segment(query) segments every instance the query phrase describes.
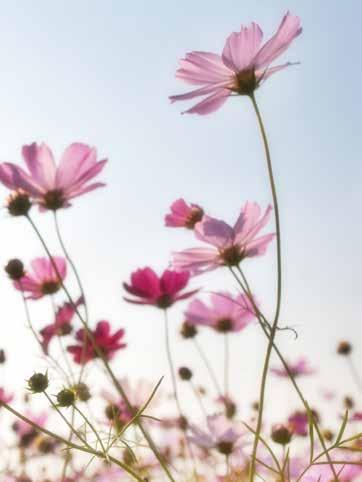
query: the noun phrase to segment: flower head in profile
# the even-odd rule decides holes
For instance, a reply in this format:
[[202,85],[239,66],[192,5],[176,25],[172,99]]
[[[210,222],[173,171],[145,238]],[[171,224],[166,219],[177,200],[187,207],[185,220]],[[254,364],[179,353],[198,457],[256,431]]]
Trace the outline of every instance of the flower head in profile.
[[199,206],[195,204],[187,204],[184,199],[180,198],[173,202],[170,208],[170,212],[165,217],[165,225],[168,227],[184,227],[188,229],[193,229],[197,222],[201,221],[204,214],[203,209]]
[[[47,295],[51,295],[57,292],[61,287],[61,282],[65,279],[67,271],[65,258],[59,257],[53,257],[53,263],[49,258],[35,258],[31,263],[32,273],[26,272],[24,276],[18,280],[14,282],[15,288],[27,294],[27,298],[35,300]],[[54,261],[55,267],[53,264]]]
[[237,332],[242,330],[252,321],[255,316],[252,304],[248,297],[241,294],[234,297],[230,294],[226,293],[215,293],[210,296],[210,306],[206,305],[203,301],[196,299],[191,301],[185,313],[185,317],[188,323],[195,325],[201,325],[209,327],[220,333]]
[[241,210],[240,214],[234,226],[229,225],[223,221],[204,215],[202,221],[196,224],[194,231],[196,238],[212,246],[211,248],[193,248],[174,253],[172,263],[173,269],[190,271],[194,275],[215,269],[221,266],[237,266],[246,258],[259,256],[265,254],[268,245],[275,235],[272,233],[260,236],[257,235],[267,223],[269,221],[272,207],[268,206],[264,214],[262,214],[260,206],[256,203],[247,202]]
[[189,436],[189,440],[196,445],[208,450],[213,449],[217,450],[220,453],[227,456],[231,455],[235,449],[239,446],[239,442],[244,432],[233,422],[228,419],[223,415],[218,414],[207,417],[207,431],[202,430],[194,425],[190,425],[191,436]]
[[210,52],[195,51],[187,54],[180,62],[176,77],[189,84],[199,86],[196,90],[180,95],[175,95],[170,97],[171,102],[187,100],[199,97],[203,97],[202,101],[185,111],[187,113],[208,114],[215,111],[221,107],[231,95],[246,95],[251,96],[260,85],[273,74],[292,64],[288,63],[271,67],[271,63],[286,51],[292,42],[302,31],[299,18],[288,13],[284,17],[277,31],[266,43],[262,46],[263,33],[258,24],[253,23],[248,27],[241,26],[240,32],[233,32],[227,39],[221,56]]
[[85,364],[89,361],[98,357],[99,355],[95,349],[94,345],[95,343],[98,349],[107,360],[111,360],[117,351],[126,347],[127,345],[122,340],[125,334],[125,329],[120,329],[112,334],[111,331],[111,327],[108,321],[103,320],[98,322],[95,329],[91,333],[94,343],[92,342],[84,329],[78,330],[76,334],[77,345],[68,346],[67,351],[73,355],[74,362],[78,364]]
[[[297,377],[305,375],[310,375],[315,374],[316,370],[310,366],[309,362],[305,358],[301,358],[293,363],[288,363],[289,370],[294,377]],[[270,371],[275,375],[281,378],[288,378],[289,376],[287,370],[283,367],[278,368],[273,366]]]
[[137,270],[131,274],[131,282],[123,284],[125,290],[136,298],[125,298],[126,301],[137,304],[152,305],[162,309],[166,309],[178,301],[186,299],[195,294],[198,290],[182,292],[189,282],[190,277],[190,273],[186,271],[181,272],[170,270],[165,270],[159,277],[154,270],[148,267]]
[[58,209],[70,206],[70,200],[104,185],[99,182],[89,183],[92,179],[98,175],[108,160],[97,161],[97,150],[83,143],[72,143],[64,152],[57,167],[52,152],[48,146],[43,143],[39,145],[34,144],[22,146],[22,154],[29,172],[14,164],[7,162],[0,164],[0,181],[9,189],[27,194],[42,209],[55,211]]
[[46,355],[48,352],[48,348],[51,340],[56,336],[65,336],[71,333],[72,329],[72,325],[71,324],[77,307],[83,303],[83,298],[81,297],[75,302],[75,306],[68,302],[65,303],[56,310],[55,319],[53,323],[44,327],[40,332],[41,339],[44,352]]

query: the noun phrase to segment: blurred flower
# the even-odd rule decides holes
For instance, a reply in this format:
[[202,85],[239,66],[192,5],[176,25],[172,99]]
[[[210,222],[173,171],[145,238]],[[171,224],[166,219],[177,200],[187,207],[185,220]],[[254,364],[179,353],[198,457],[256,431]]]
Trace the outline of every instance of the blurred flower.
[[0,168],[0,180],[8,189],[17,190],[29,195],[43,210],[55,210],[70,206],[69,200],[105,185],[99,182],[89,184],[90,180],[96,176],[103,168],[107,160],[97,161],[97,154],[96,149],[80,143],[73,143],[64,151],[58,167],[56,166],[52,152],[45,143],[38,145],[34,143],[22,147],[22,154],[28,169],[29,173],[13,163],[1,163]]
[[223,455],[229,456],[234,450],[243,433],[240,428],[224,416],[217,414],[219,415],[207,416],[207,426],[208,430],[207,433],[194,425],[190,425],[192,436],[189,436],[189,440],[197,446],[207,449],[215,449]]
[[6,404],[10,403],[13,399],[14,398],[12,394],[7,393],[4,389],[5,388],[0,387],[0,406],[1,408],[1,403],[6,403]]
[[260,230],[268,223],[272,208],[270,204],[263,215],[262,215],[260,206],[256,203],[247,202],[241,210],[240,214],[234,226],[232,227],[222,221],[205,215],[201,222],[197,223],[194,230],[196,238],[204,242],[213,246],[212,248],[193,248],[178,252],[173,254],[173,259],[172,264],[175,269],[189,271],[193,274],[198,274],[215,269],[221,266],[238,266],[245,258],[259,256],[265,254],[268,245],[274,237],[274,234],[269,234],[257,237]]
[[204,213],[201,207],[195,204],[188,205],[182,198],[177,200],[172,204],[170,208],[171,212],[165,216],[165,225],[169,227],[184,227],[189,229],[193,229],[196,223],[202,220]]
[[25,273],[25,275],[19,280],[14,282],[15,288],[28,294],[27,298],[35,300],[39,299],[46,295],[51,295],[57,292],[61,286],[61,282],[65,279],[67,270],[66,267],[66,262],[64,258],[60,257],[53,257],[54,264],[56,265],[57,269],[56,271],[52,262],[47,258],[37,258],[32,261],[31,265],[33,272],[32,274]]
[[[294,377],[305,375],[309,375],[313,374],[317,371],[310,366],[308,360],[301,358],[294,363],[288,363],[289,370]],[[279,368],[271,368],[270,371],[277,376],[283,378],[288,378],[289,376],[287,370],[283,367]]]
[[240,294],[234,297],[227,292],[223,293],[215,293],[210,296],[210,306],[207,306],[203,301],[196,299],[190,302],[187,309],[184,314],[188,323],[194,325],[201,325],[208,326],[221,333],[234,332],[238,332],[242,330],[251,322],[255,315],[252,304],[247,296]]
[[[91,335],[98,349],[107,360],[110,360],[118,350],[125,348],[127,345],[121,341],[125,333],[125,329],[120,329],[113,334],[111,334],[111,327],[108,321],[103,320],[98,322],[94,331],[91,331]],[[76,334],[76,340],[80,343],[77,345],[68,346],[67,351],[73,355],[74,362],[78,364],[84,364],[93,359],[99,356],[95,349],[93,344],[86,332],[85,329],[79,329]]]
[[75,308],[79,306],[84,302],[82,296],[75,302],[75,306],[68,302],[59,307],[55,315],[55,320],[52,324],[48,325],[39,331],[42,339],[42,346],[45,354],[48,354],[48,348],[50,342],[54,336],[64,336],[70,334],[72,330],[71,322],[75,313]]
[[288,12],[284,17],[276,33],[261,47],[263,33],[258,24],[253,23],[248,27],[241,26],[240,32],[233,32],[227,39],[221,56],[216,53],[195,51],[187,54],[180,62],[176,77],[190,84],[202,86],[183,95],[175,95],[170,97],[171,102],[186,100],[201,96],[205,97],[202,101],[184,112],[189,113],[208,114],[220,108],[231,95],[250,95],[268,78],[273,74],[292,64],[287,63],[273,67],[269,65],[284,52],[301,32],[300,19]]
[[136,297],[136,299],[125,298],[125,300],[131,303],[139,304],[152,305],[165,310],[177,301],[186,299],[190,297],[198,291],[198,289],[181,294],[180,293],[187,285],[191,276],[187,271],[182,272],[178,272],[170,270],[165,270],[160,278],[149,266],[131,273],[131,284],[123,283],[124,288],[127,292]]

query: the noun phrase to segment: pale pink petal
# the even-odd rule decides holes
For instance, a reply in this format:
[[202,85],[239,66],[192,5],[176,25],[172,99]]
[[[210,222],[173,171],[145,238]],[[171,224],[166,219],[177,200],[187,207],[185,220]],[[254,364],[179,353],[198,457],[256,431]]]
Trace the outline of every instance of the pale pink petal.
[[234,240],[234,233],[233,229],[226,223],[220,220],[215,219],[205,215],[201,222],[196,224],[194,229],[195,235],[198,239],[214,246],[221,249],[225,248],[232,245]]
[[85,187],[74,190],[69,194],[67,194],[67,199],[69,199],[69,200],[84,194],[92,191],[101,187],[107,186],[106,185],[106,184],[102,182],[95,182],[97,183],[93,183]]
[[208,52],[193,52],[186,54],[185,58],[180,61],[178,70],[176,72],[176,77],[188,83],[192,84],[201,85],[211,83],[218,83],[230,79],[232,72],[224,64],[220,55]]
[[69,185],[74,183],[79,177],[96,163],[97,157],[96,150],[85,144],[79,143],[74,143],[67,147],[62,156],[57,171],[56,178],[57,188],[68,188]]
[[300,65],[299,64],[298,62],[288,62],[271,68],[261,69],[257,70],[255,73],[256,78],[258,82],[258,83],[262,83],[275,73],[276,73],[290,66],[296,65]]
[[195,299],[189,304],[187,309],[185,312],[185,317],[188,323],[192,324],[209,325],[210,323],[211,317],[209,308],[205,304],[204,302],[198,299]]
[[196,97],[206,95],[212,93],[212,94],[220,92],[220,88],[226,87],[225,82],[222,83],[212,84],[211,84],[189,92],[184,94],[169,96],[171,103],[178,101],[188,100]]
[[[63,188],[68,199],[77,196],[80,191],[85,192],[85,185],[89,180],[93,178],[101,172],[108,161],[109,160],[105,159],[94,164],[80,176],[67,186],[68,187]],[[104,185],[103,183],[92,188],[91,190]]]
[[269,65],[287,49],[291,43],[302,31],[299,17],[292,15],[288,12],[284,17],[275,35],[268,41],[264,45],[256,56],[254,62],[256,69]]
[[241,231],[236,235],[236,240],[239,242],[247,243],[251,241],[260,231],[268,222],[270,218],[272,210],[273,209],[271,205],[268,206],[263,216],[259,219],[261,211],[259,205],[256,203],[246,203],[244,210],[244,214],[245,222],[242,227]]
[[247,243],[245,247],[245,255],[246,257],[250,257],[259,256],[265,254],[267,248],[270,242],[274,239],[275,235],[276,234],[272,233],[260,237],[251,241],[251,242]]
[[189,271],[193,274],[197,274],[214,269],[222,264],[219,258],[218,253],[215,249],[207,248],[192,248],[179,252],[173,253],[172,262],[172,266],[177,270],[185,271]]
[[47,145],[43,143],[39,146],[35,143],[28,145],[23,145],[22,152],[24,160],[35,181],[42,186],[44,190],[50,190],[55,188],[55,180],[56,168],[52,152]]
[[191,108],[183,112],[190,114],[196,113],[200,115],[206,115],[216,111],[224,104],[232,92],[228,89],[220,89],[220,90],[211,95],[202,101]]
[[37,183],[21,168],[11,163],[2,163],[0,166],[0,180],[4,185],[10,189],[14,190],[21,189],[32,196],[39,196],[43,191],[42,187]]
[[258,24],[253,23],[248,27],[241,26],[241,29],[239,33],[234,32],[228,37],[222,55],[223,62],[236,73],[246,70],[251,67],[255,56],[259,49],[262,40],[263,34]]

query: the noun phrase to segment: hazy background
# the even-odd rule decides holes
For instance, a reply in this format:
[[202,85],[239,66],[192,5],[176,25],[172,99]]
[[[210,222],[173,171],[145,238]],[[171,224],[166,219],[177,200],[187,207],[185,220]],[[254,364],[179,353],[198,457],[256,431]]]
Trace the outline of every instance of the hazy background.
[[[356,345],[356,358],[361,361],[361,252],[362,234],[360,219],[362,169],[360,161],[360,86],[361,82],[359,1],[319,1],[191,1],[76,1],[2,2],[0,21],[0,134],[0,160],[20,162],[21,145],[43,140],[53,148],[58,159],[66,145],[77,140],[97,146],[100,156],[110,158],[102,177],[109,186],[75,201],[72,209],[59,213],[64,236],[83,278],[94,322],[105,317],[116,326],[125,326],[130,349],[120,354],[114,366],[119,375],[146,376],[153,380],[166,373],[161,312],[130,306],[123,302],[121,284],[133,269],[147,264],[161,270],[168,265],[170,251],[195,246],[192,234],[164,229],[162,219],[171,202],[179,196],[202,205],[211,214],[233,223],[243,202],[255,199],[264,206],[271,201],[262,146],[250,102],[245,98],[232,99],[221,111],[206,117],[180,116],[185,105],[170,105],[168,95],[186,91],[189,87],[173,79],[178,60],[189,50],[221,51],[228,33],[253,20],[261,24],[267,39],[275,30],[287,8],[301,17],[304,31],[283,58],[292,61],[301,61],[301,65],[274,76],[257,94],[268,131],[281,204],[284,281],[282,324],[294,325],[300,336],[296,342],[290,333],[279,338],[290,359],[306,354],[325,380],[305,382],[306,391],[315,401],[322,386],[340,390],[341,394],[354,393],[353,385],[343,360],[337,358],[334,351],[338,340],[347,338]],[[7,388],[21,387],[33,369],[43,366],[26,326],[21,300],[4,275],[0,283],[1,321],[1,345],[8,350],[9,364],[2,376]],[[265,345],[257,327],[250,327],[245,334],[233,337],[233,394],[241,399],[245,408],[255,398]],[[44,253],[24,220],[10,219],[4,209],[1,215],[0,265],[16,255],[26,261]],[[272,314],[275,301],[275,244],[266,257],[245,264],[265,310]],[[206,376],[190,345],[177,337],[184,306],[180,305],[170,313],[177,363],[190,365],[204,381]],[[222,270],[196,279],[192,284],[209,289],[235,289],[227,272]],[[281,381],[267,397],[273,406],[298,407],[295,398]],[[206,333],[199,337],[221,374],[222,346],[218,336]],[[53,234],[52,215],[32,212],[56,254],[61,252]],[[40,328],[49,322],[50,304],[46,299],[31,305],[35,325]],[[1,187],[1,197],[5,200],[6,190]]]

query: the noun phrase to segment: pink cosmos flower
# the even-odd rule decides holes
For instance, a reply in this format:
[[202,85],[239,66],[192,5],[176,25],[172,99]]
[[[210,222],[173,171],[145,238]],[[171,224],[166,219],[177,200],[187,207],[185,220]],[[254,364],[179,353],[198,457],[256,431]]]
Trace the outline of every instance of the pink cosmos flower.
[[243,434],[243,431],[223,415],[217,414],[219,415],[207,416],[207,426],[208,430],[207,433],[194,425],[189,426],[193,436],[189,436],[189,440],[197,446],[207,449],[217,449],[221,454],[229,456],[233,452],[236,447],[238,442]]
[[270,76],[292,64],[289,63],[270,67],[271,63],[283,53],[301,32],[300,19],[288,12],[284,17],[276,33],[261,47],[263,34],[259,25],[253,23],[248,27],[241,26],[240,32],[234,32],[227,39],[221,56],[216,53],[196,51],[189,53],[180,62],[176,77],[190,84],[201,86],[195,90],[181,95],[175,95],[170,97],[171,102],[193,99],[197,97],[204,97],[204,99],[191,108],[185,111],[187,113],[208,114],[215,111],[221,107],[231,95],[251,95]]
[[203,301],[196,299],[192,301],[185,312],[185,316],[188,323],[192,325],[201,325],[208,326],[221,333],[234,332],[238,332],[244,329],[252,320],[255,316],[253,307],[248,297],[241,294],[234,297],[230,294],[226,292],[224,293],[215,293],[210,296],[210,306],[207,306]]
[[13,399],[15,397],[11,394],[7,393],[4,389],[5,388],[0,387],[0,406],[1,408],[1,403],[9,404]]
[[[33,273],[24,275],[19,281],[15,281],[14,285],[17,290],[22,291],[28,295],[27,298],[35,300],[41,298],[46,295],[51,295],[57,292],[61,286],[61,282],[65,279],[67,271],[65,258],[60,257],[52,257],[57,269],[56,271],[52,262],[47,258],[36,258],[31,263]],[[59,278],[60,275],[61,281]]]
[[288,423],[293,433],[302,436],[307,436],[308,434],[309,421],[307,412],[298,410],[291,414],[288,418]]
[[266,225],[269,220],[272,208],[269,204],[264,214],[262,215],[260,206],[256,203],[247,202],[241,210],[239,217],[233,227],[223,221],[204,215],[202,221],[196,224],[194,231],[196,238],[206,243],[210,244],[213,248],[192,248],[173,254],[172,266],[177,270],[184,270],[189,271],[194,275],[213,270],[221,266],[237,266],[246,258],[259,256],[265,254],[268,245],[275,235],[273,233],[264,235],[257,237],[262,228]]
[[160,278],[149,266],[131,273],[131,284],[124,283],[123,285],[125,290],[136,297],[136,299],[125,298],[126,301],[137,304],[152,305],[165,310],[177,301],[186,299],[190,297],[198,291],[197,289],[181,294],[180,293],[187,285],[189,281],[190,275],[187,271],[179,272],[169,270],[165,270]]
[[64,151],[58,166],[56,166],[52,152],[45,143],[38,145],[34,143],[22,147],[22,155],[30,173],[25,171],[20,167],[8,162],[0,164],[0,180],[8,189],[19,190],[28,194],[43,210],[55,210],[70,206],[70,200],[104,185],[100,182],[89,183],[103,168],[107,160],[97,161],[97,150],[85,144],[73,143]]
[[362,421],[362,413],[361,411],[358,411],[354,412],[352,416],[348,419],[351,421]]
[[[103,320],[98,322],[95,329],[92,333],[95,342],[100,351],[101,351],[107,360],[111,360],[117,351],[126,347],[127,345],[121,341],[125,333],[125,329],[120,329],[111,335],[111,327],[108,321]],[[74,362],[78,364],[84,364],[93,359],[99,357],[95,350],[92,342],[88,338],[84,329],[79,329],[76,334],[76,339],[79,343],[78,345],[74,345],[67,347],[67,351],[73,355]]]
[[[15,432],[19,438],[19,445],[24,448],[29,447],[34,441],[38,434],[37,430],[33,428],[34,427],[21,419],[17,419],[13,426]],[[44,427],[48,419],[48,415],[44,412],[36,414],[28,410],[25,414],[27,418],[39,426]]]
[[[290,371],[294,377],[305,375],[309,375],[313,374],[317,371],[310,366],[309,362],[304,358],[301,358],[294,363],[287,363]],[[281,367],[282,368],[271,368],[271,372],[277,376],[283,378],[288,378],[289,376],[285,368]]]
[[182,198],[174,201],[170,208],[170,213],[165,216],[165,225],[169,227],[184,227],[188,229],[193,229],[196,223],[202,220],[204,214],[203,209],[199,206],[195,204],[188,205]]
[[71,322],[75,313],[75,308],[79,306],[84,302],[82,297],[75,302],[75,307],[71,303],[67,302],[60,306],[56,312],[55,319],[53,323],[44,327],[40,332],[42,340],[42,346],[45,354],[48,354],[48,348],[50,342],[54,336],[64,336],[70,334],[72,330]]

